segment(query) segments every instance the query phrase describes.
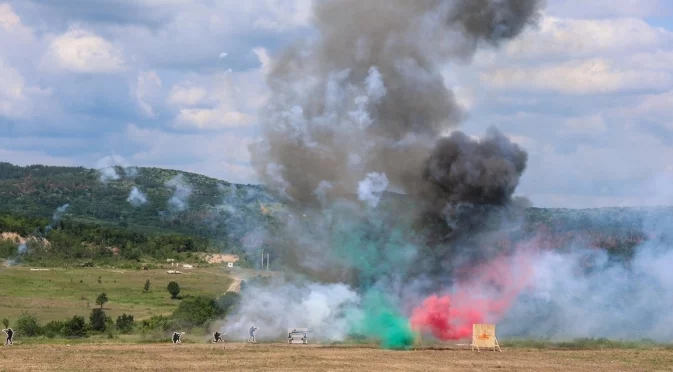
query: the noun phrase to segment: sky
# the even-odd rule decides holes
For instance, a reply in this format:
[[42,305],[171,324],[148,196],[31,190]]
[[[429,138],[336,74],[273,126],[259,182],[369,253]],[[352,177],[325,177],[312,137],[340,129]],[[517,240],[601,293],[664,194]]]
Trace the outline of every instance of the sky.
[[[311,32],[311,0],[20,0],[0,1],[0,160],[18,164],[75,165],[96,168],[114,164],[161,167],[194,172],[237,183],[258,183],[249,162],[248,144],[260,140],[258,113],[268,94],[265,78],[276,52]],[[529,198],[534,206],[577,208],[621,206],[673,205],[673,3],[669,0],[549,0],[540,24],[498,50],[481,50],[470,63],[443,66],[446,85],[452,89],[469,114],[459,129],[477,137],[483,134],[488,126],[496,126],[529,152],[529,164],[516,193]]]

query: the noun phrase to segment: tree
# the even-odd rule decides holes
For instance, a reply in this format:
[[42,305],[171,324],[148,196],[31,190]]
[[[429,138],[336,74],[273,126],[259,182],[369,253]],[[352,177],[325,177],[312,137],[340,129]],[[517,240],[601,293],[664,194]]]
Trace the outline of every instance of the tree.
[[178,295],[180,291],[180,288],[177,282],[173,281],[172,281],[168,284],[167,289],[170,294],[171,294],[171,298],[175,299]]
[[101,309],[92,309],[89,320],[90,324],[90,328],[95,331],[102,332],[106,331],[106,316],[105,312]]
[[123,314],[117,318],[116,323],[116,327],[119,331],[127,333],[131,331],[133,327],[134,323],[134,317],[131,315],[126,315],[125,313]]
[[147,279],[144,286],[144,292],[148,292],[150,289],[150,281],[151,280]]
[[101,293],[96,299],[96,304],[99,305],[101,310],[102,310],[104,304],[108,302],[109,300],[106,294],[107,293]]

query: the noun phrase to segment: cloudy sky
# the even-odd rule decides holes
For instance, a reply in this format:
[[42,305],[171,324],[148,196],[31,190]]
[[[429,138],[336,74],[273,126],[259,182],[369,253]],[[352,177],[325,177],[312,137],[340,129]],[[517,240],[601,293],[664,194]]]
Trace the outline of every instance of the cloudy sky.
[[[257,113],[268,94],[263,79],[274,53],[310,30],[311,0],[8,0],[0,1],[0,160],[20,164],[79,165],[97,167],[117,162],[143,166],[157,166],[200,173],[234,182],[253,183],[257,182],[250,166],[247,144],[258,139]],[[579,207],[673,204],[673,2],[669,0],[550,0],[541,24],[499,50],[480,51],[471,65],[448,66],[443,70],[446,81],[470,113],[461,130],[480,136],[490,124],[498,127],[529,151],[529,166],[517,193],[529,197],[536,206]]]

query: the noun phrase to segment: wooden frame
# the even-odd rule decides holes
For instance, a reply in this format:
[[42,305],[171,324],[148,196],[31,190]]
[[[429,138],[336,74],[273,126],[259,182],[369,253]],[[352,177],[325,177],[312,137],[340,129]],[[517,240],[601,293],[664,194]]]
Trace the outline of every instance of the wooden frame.
[[480,351],[480,347],[483,348],[493,348],[493,351],[502,351],[495,335],[495,324],[473,324],[473,332],[472,339],[471,350],[477,349],[478,353]]

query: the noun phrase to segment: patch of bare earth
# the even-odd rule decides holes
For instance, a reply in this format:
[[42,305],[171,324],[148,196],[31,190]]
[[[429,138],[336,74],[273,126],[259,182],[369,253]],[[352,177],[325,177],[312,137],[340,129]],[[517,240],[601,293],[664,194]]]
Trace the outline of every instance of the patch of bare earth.
[[15,371],[130,371],[177,371],[200,370],[244,371],[257,370],[292,371],[483,371],[495,370],[510,371],[652,371],[670,371],[673,364],[673,350],[585,350],[579,351],[503,349],[503,352],[458,350],[391,351],[364,347],[331,347],[311,345],[257,344],[228,343],[222,344],[161,344],[37,345],[17,345],[0,348],[0,368]]

